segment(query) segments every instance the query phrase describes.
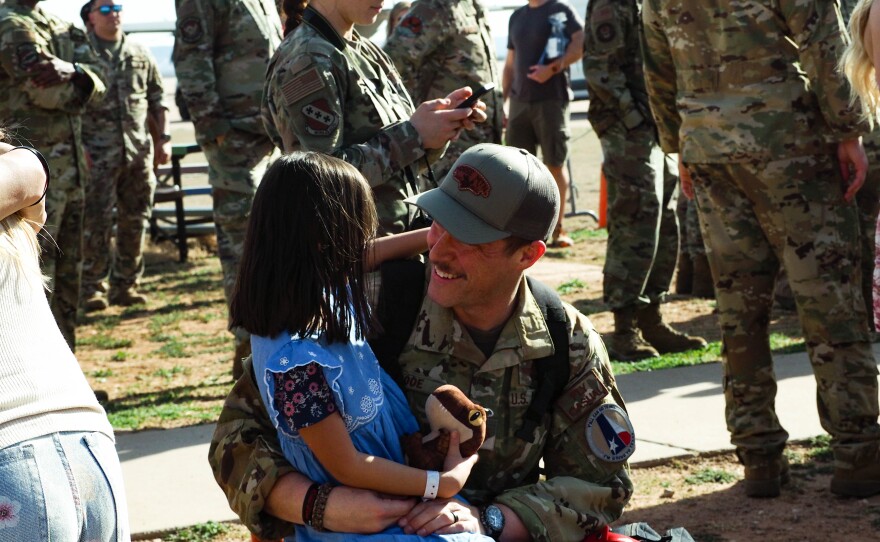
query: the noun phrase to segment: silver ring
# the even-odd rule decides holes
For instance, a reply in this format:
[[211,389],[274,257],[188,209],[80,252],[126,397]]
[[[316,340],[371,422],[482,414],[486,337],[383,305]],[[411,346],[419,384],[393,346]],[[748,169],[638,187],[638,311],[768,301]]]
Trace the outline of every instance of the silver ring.
[[454,511],[451,511],[451,514],[453,518],[453,523],[457,523],[459,520],[458,516],[457,515]]

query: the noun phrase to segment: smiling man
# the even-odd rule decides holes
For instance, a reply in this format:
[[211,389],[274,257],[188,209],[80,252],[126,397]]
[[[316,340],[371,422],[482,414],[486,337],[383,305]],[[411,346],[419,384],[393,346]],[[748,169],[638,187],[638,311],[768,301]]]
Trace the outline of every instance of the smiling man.
[[[110,0],[93,0],[84,6],[90,39],[107,74],[107,93],[102,101],[90,105],[84,116],[83,139],[91,161],[91,181],[87,187],[84,224],[84,252],[82,290],[82,304],[86,311],[103,310],[111,303],[126,306],[147,302],[135,287],[144,271],[143,250],[146,220],[150,217],[156,180],[152,167],[169,162],[170,139],[163,96],[163,84],[156,61],[147,48],[127,39],[122,30],[123,5]],[[117,208],[115,249],[110,245],[114,207]],[[109,294],[105,283],[109,278]]]
[[[470,504],[455,499],[418,502],[385,498],[372,492],[341,486],[330,490],[323,519],[324,528],[340,533],[374,533],[396,523],[408,533],[482,533],[498,540],[534,540],[577,541],[619,517],[634,491],[625,466],[635,447],[634,435],[600,337],[588,318],[536,281],[525,279],[525,272],[544,255],[560,207],[559,193],[552,175],[536,157],[521,149],[480,143],[464,152],[438,188],[407,200],[435,217],[428,236],[432,264],[427,291],[399,360],[399,382],[423,431],[427,426],[425,400],[439,385],[452,384],[492,412],[478,460],[462,493]],[[256,534],[267,540],[290,534],[293,523],[302,523],[302,502],[312,481],[293,471],[280,452],[276,433],[262,406],[247,362],[246,372],[229,395],[215,433],[209,457],[217,479],[242,521]],[[547,396],[541,386],[558,379],[558,393]]]

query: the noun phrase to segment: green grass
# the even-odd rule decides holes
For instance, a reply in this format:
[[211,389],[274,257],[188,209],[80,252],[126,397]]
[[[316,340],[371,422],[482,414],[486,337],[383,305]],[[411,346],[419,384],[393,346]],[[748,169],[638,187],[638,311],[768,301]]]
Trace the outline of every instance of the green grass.
[[229,527],[224,524],[210,521],[206,523],[200,524],[177,531],[162,538],[163,542],[208,542],[229,531]]
[[557,292],[561,295],[565,295],[577,292],[583,290],[586,286],[582,280],[578,279],[573,279],[564,283],[557,287]]
[[734,474],[721,469],[706,468],[695,472],[694,474],[685,478],[684,482],[691,485],[718,484],[729,483],[734,481],[738,478]]
[[185,344],[173,338],[170,339],[158,349],[153,352],[162,358],[184,358],[189,357]]
[[582,228],[570,232],[570,235],[575,242],[589,239],[606,240],[608,236],[608,232],[606,228]]
[[[627,374],[644,371],[649,371],[696,365],[707,363],[717,362],[721,360],[721,344],[719,340],[708,344],[704,350],[694,350],[681,353],[667,354],[637,362],[624,362],[612,361],[612,366],[616,375]],[[802,337],[792,337],[782,334],[775,333],[770,336],[771,351],[775,354],[782,354],[805,351],[805,347]]]
[[113,361],[119,362],[126,361],[128,357],[128,353],[123,350],[119,350],[111,356],[110,360]]
[[228,393],[229,380],[219,380],[214,381],[210,380],[196,386],[183,386],[155,392],[135,393],[130,389],[117,400],[111,400],[106,407],[109,420],[115,429],[129,429],[136,430],[151,427],[160,427],[163,422],[179,422],[186,425],[210,422],[214,422],[218,419],[222,405],[222,401]]
[[812,438],[807,441],[810,448],[808,455],[812,460],[821,461],[829,461],[833,460],[833,453],[831,447],[831,438],[828,434],[823,434]]
[[101,378],[105,378],[110,377],[115,375],[112,369],[98,369],[90,372],[90,376],[101,379]]
[[86,337],[77,337],[76,344],[78,346],[90,346],[104,350],[115,350],[121,348],[126,348],[132,346],[133,342],[131,339],[128,339],[112,337],[102,334],[97,334],[97,335]]
[[153,373],[153,376],[157,376],[169,379],[173,378],[177,374],[190,374],[190,369],[186,367],[180,365],[176,365],[170,369],[163,368],[158,370]]

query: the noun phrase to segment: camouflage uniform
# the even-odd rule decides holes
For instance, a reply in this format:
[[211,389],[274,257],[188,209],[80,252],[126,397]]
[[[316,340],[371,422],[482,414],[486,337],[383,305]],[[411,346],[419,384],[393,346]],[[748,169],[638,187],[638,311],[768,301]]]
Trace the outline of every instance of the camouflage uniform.
[[[101,284],[110,274],[111,289],[123,291],[136,285],[144,270],[142,253],[146,220],[150,217],[156,180],[153,172],[152,141],[146,130],[148,113],[167,109],[163,102],[163,83],[155,60],[146,47],[130,41],[124,36],[115,45],[104,42],[92,34],[90,38],[107,73],[107,94],[101,102],[91,104],[84,115],[83,139],[91,160],[91,179],[86,191],[84,230],[83,295],[84,300],[101,288]],[[116,254],[110,271],[111,250],[110,241],[114,207],[117,208],[116,227]]]
[[[87,167],[81,139],[81,115],[87,103],[100,97],[105,91],[102,70],[84,32],[71,24],[39,9],[26,7],[21,0],[8,0],[0,9],[0,118],[7,127],[16,131],[12,135],[21,142],[39,148],[48,161],[52,179],[51,188],[46,197],[47,220],[41,236],[43,272],[49,277],[51,287],[50,304],[58,325],[71,348],[75,348],[76,314],[80,289],[82,254],[83,190],[87,182]],[[29,80],[28,68],[40,61],[39,53],[45,53],[80,66],[82,84],[70,82],[40,89]]]
[[[352,40],[343,40],[335,31],[331,37],[340,47],[324,38],[310,23],[304,22],[286,37],[270,63],[263,98],[263,120],[267,131],[276,145],[285,152],[304,150],[323,152],[340,158],[356,166],[371,185],[379,219],[379,235],[403,232],[409,222],[409,212],[402,199],[414,194],[419,170],[428,161],[433,163],[442,151],[425,151],[415,127],[408,120],[415,109],[399,75],[387,55],[378,47],[354,31]],[[321,17],[316,11],[306,8],[317,17]]]
[[433,167],[437,183],[441,180],[464,150],[478,143],[501,143],[503,114],[501,90],[494,43],[484,8],[480,0],[417,0],[410,9],[384,45],[384,50],[394,62],[414,103],[445,97],[456,89],[469,85],[474,91],[482,84],[492,82],[496,84],[495,90],[481,98],[487,105],[488,120],[471,130],[462,131],[458,139],[451,143],[445,154]]
[[639,5],[636,0],[593,0],[588,3],[586,14],[585,51],[583,63],[590,99],[588,117],[601,142],[604,158],[603,170],[608,186],[609,216],[607,254],[604,270],[603,294],[605,303],[613,310],[663,301],[675,268],[678,245],[678,228],[674,196],[677,183],[677,162],[664,155],[657,142],[655,125],[651,117],[645,88],[640,49]]
[[680,229],[680,240],[681,254],[688,255],[691,259],[706,253],[702,235],[700,228],[696,202],[680,195],[677,205],[677,213]]
[[[565,309],[572,326],[569,338],[570,382],[536,433],[535,446],[515,437],[534,391],[535,368],[532,361],[550,355],[552,344],[538,304],[526,286],[521,287],[516,311],[504,327],[491,356],[487,360],[452,314],[426,297],[408,343],[399,359],[404,379],[401,386],[418,421],[426,428],[425,399],[437,386],[447,383],[457,385],[476,401],[491,409],[486,443],[462,493],[473,505],[492,501],[510,506],[524,522],[534,541],[582,540],[587,533],[618,518],[634,490],[624,460],[610,462],[603,460],[588,441],[587,421],[603,408],[624,407],[600,337],[588,319],[566,303]],[[226,493],[232,507],[251,530],[262,538],[277,538],[292,532],[292,526],[263,512],[264,500],[279,477],[292,470],[279,449],[276,433],[266,415],[252,378],[242,378],[231,391],[220,418],[208,455],[217,480]],[[538,466],[542,457],[547,480],[538,481]]]
[[856,138],[864,130],[855,111],[848,108],[848,87],[835,67],[846,38],[836,2],[824,0],[716,1],[711,8],[696,0],[645,0],[644,13],[646,79],[663,149],[670,153],[679,150],[693,178],[709,259],[715,281],[723,348],[726,417],[733,443],[745,456],[779,454],[788,436],[777,419],[773,404],[776,387],[767,332],[774,280],[781,261],[788,273],[818,388],[817,398],[820,422],[830,434],[838,468],[854,468],[876,451],[879,438],[877,369],[869,345],[860,280],[857,207],[843,201],[836,151],[838,141]]
[[[208,178],[213,190],[214,220],[227,304],[231,298],[243,246],[246,225],[254,194],[267,167],[275,156],[273,144],[264,131],[260,115],[262,88],[268,62],[281,40],[281,26],[276,4],[273,0],[176,0],[177,28],[173,58],[179,85],[193,120],[198,141],[208,161]],[[248,335],[243,329],[233,329],[237,341],[247,340]]]

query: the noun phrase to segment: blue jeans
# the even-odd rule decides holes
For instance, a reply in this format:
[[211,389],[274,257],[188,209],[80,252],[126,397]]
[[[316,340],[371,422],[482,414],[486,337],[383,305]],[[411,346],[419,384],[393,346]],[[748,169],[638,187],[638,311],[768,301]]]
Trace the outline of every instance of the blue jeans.
[[23,442],[0,450],[0,540],[73,542],[82,540],[116,542],[130,542],[128,514],[120,464],[113,442],[104,434],[94,432],[66,432],[50,434]]

